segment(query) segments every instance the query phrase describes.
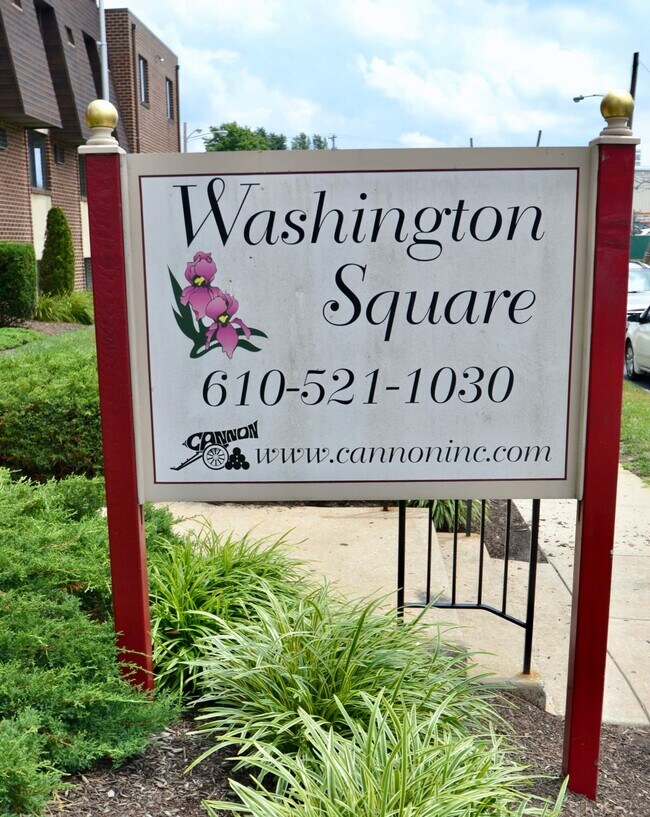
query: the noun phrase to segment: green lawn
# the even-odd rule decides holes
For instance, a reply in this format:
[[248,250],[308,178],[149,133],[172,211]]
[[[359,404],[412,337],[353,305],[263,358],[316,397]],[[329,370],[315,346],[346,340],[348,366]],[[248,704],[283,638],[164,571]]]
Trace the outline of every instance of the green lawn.
[[620,450],[620,462],[628,469],[650,483],[650,393],[626,381],[624,385]]
[[31,329],[19,327],[0,327],[0,350],[6,350],[20,346],[37,339],[42,336],[36,331]]

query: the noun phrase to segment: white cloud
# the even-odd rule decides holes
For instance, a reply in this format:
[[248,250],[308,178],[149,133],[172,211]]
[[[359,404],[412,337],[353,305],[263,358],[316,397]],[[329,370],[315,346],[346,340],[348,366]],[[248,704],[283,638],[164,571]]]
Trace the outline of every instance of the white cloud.
[[597,54],[564,47],[560,43],[542,38],[533,41],[499,28],[484,29],[478,56],[463,57],[464,45],[460,36],[456,41],[460,56],[454,63],[436,59],[420,50],[400,50],[387,57],[358,57],[357,66],[367,85],[399,103],[416,122],[423,122],[430,133],[433,123],[446,133],[451,129],[456,135],[456,144],[472,136],[483,144],[503,144],[513,137],[531,135],[540,129],[563,133],[575,122],[577,112],[565,110],[573,96],[587,89],[616,87],[615,78],[598,64]]
[[332,4],[332,9],[339,21],[357,36],[374,41],[379,40],[391,43],[419,40],[422,35],[422,21],[430,14],[432,5],[431,0],[402,0],[398,2],[391,0],[340,0]]
[[447,147],[447,145],[439,140],[417,131],[402,134],[399,138],[400,146],[406,148],[436,148]]
[[272,131],[283,132],[289,137],[301,131],[309,133],[318,128],[322,112],[319,106],[308,99],[286,93],[277,86],[250,72],[241,55],[234,52],[212,51],[193,48],[183,48],[180,55],[181,63],[184,67],[183,80],[185,86],[201,88],[200,108],[196,105],[183,114],[183,118],[196,122],[205,130],[211,125],[217,126],[223,122],[232,121],[252,127],[262,126]]
[[[203,0],[192,0],[191,4],[182,3],[177,0],[137,0],[137,2],[125,3],[121,0],[106,0],[106,8],[128,6],[142,21],[148,27],[156,32],[164,31],[177,33],[176,40],[182,30],[185,41],[194,35],[202,38],[211,34],[216,38],[226,31],[236,32],[238,36],[251,37],[273,33],[281,27],[283,17],[288,13],[287,4],[282,0]],[[166,38],[171,47],[171,38]]]

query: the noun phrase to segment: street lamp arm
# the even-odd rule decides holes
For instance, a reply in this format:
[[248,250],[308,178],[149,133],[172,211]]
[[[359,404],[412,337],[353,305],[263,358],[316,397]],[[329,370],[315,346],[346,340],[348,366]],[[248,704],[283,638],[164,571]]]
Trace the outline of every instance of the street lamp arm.
[[573,102],[577,103],[587,98],[594,97],[602,97],[605,95],[603,94],[590,94],[586,95],[580,95],[573,98]]

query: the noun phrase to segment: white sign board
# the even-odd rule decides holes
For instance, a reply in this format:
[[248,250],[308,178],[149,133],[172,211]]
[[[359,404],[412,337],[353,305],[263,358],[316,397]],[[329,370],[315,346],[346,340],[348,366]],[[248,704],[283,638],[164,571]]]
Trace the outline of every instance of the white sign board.
[[579,491],[581,349],[586,293],[585,208],[589,150],[329,151],[127,158],[131,221],[130,296],[142,499],[192,498],[213,500],[577,496]]

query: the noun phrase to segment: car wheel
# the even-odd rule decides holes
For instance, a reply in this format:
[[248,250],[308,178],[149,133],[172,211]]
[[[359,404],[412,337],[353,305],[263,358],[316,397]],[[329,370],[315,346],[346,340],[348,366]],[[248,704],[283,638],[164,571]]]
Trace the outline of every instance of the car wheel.
[[627,376],[631,381],[635,381],[639,379],[640,375],[636,370],[634,355],[633,345],[628,341],[626,345],[625,354],[625,368]]

